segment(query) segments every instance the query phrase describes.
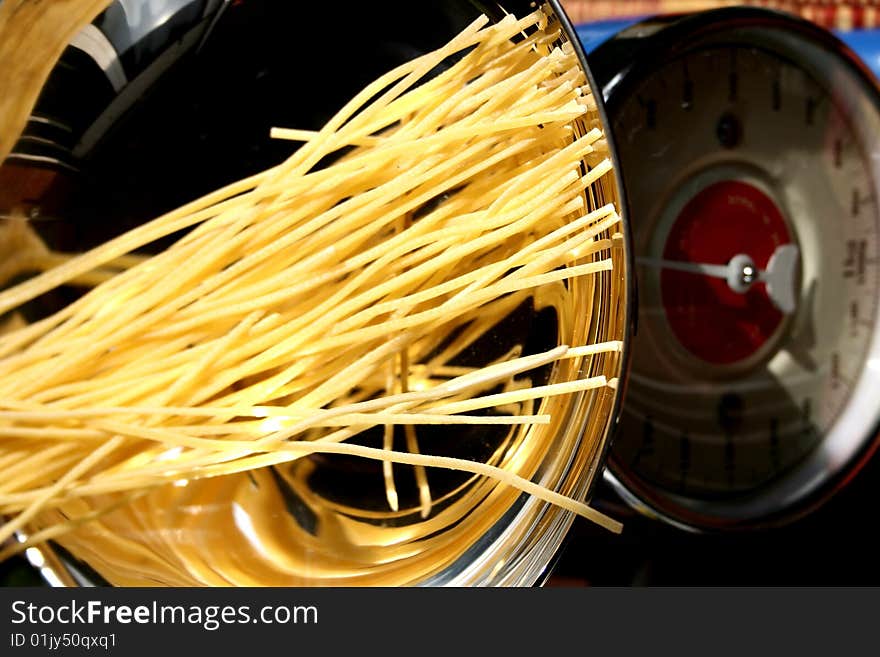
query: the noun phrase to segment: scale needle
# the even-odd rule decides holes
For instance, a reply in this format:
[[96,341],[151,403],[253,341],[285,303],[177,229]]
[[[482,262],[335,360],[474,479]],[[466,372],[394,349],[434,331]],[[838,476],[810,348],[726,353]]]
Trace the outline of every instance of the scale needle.
[[765,282],[770,300],[784,314],[792,314],[796,308],[797,296],[796,282],[799,257],[799,248],[793,244],[785,244],[777,247],[769,260],[765,270],[758,269],[750,256],[746,254],[737,254],[725,265],[668,260],[659,258],[637,257],[637,263],[649,267],[682,271],[725,280],[733,291],[742,294],[746,293],[756,281]]

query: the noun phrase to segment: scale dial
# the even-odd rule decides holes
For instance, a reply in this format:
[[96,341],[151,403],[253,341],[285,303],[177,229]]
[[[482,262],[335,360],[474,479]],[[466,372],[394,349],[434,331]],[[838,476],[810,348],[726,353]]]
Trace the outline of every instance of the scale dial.
[[[831,36],[794,18],[759,10],[721,10],[665,23],[647,23],[631,28],[595,53],[594,67],[607,82],[604,87],[628,198],[639,287],[639,327],[632,346],[631,369],[621,424],[609,461],[610,474],[625,496],[640,507],[690,528],[749,526],[790,518],[836,487],[872,449],[880,416],[880,343],[878,329],[880,219],[876,154],[880,149],[880,119],[877,90]],[[610,74],[622,46],[640,53],[631,59],[651,63]]]

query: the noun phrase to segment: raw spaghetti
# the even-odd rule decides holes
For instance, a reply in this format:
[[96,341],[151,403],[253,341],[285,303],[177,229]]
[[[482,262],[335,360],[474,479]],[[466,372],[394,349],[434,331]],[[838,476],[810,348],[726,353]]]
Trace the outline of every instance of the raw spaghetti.
[[[317,132],[278,127],[272,137],[304,142],[285,162],[177,209],[79,256],[49,253],[30,237],[34,252],[20,267],[43,272],[0,293],[0,311],[8,312],[61,285],[95,285],[87,294],[43,320],[11,327],[0,339],[0,511],[8,520],[0,530],[0,542],[19,535],[0,556],[52,539],[115,585],[402,583],[419,581],[452,562],[525,492],[618,531],[619,525],[582,502],[533,481],[576,407],[612,398],[616,374],[593,373],[592,359],[621,351],[617,340],[559,346],[529,354],[519,342],[479,364],[472,358],[518,309],[553,309],[559,335],[586,338],[599,293],[594,279],[612,270],[621,239],[614,205],[600,202],[602,179],[612,171],[592,97],[575,54],[538,10],[524,19],[478,20],[441,48],[401,66],[366,87]],[[353,483],[373,476],[382,492],[381,500],[321,493],[321,472],[352,461],[381,463],[381,470],[349,476]],[[164,251],[146,258],[133,252],[186,228],[189,232]],[[477,459],[466,427],[489,431]],[[435,470],[458,472],[458,479],[435,480]],[[600,451],[602,435],[584,435]],[[444,427],[442,446],[432,426]]]

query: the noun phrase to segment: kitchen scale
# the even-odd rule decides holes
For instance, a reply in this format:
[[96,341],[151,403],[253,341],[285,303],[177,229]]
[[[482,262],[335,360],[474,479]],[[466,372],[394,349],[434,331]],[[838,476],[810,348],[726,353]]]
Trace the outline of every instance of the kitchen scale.
[[880,163],[880,98],[874,77],[851,50],[825,30],[786,14],[740,6],[688,15],[650,18],[624,27],[610,39],[597,38],[592,25],[578,28],[592,68],[603,91],[618,152],[633,235],[639,294],[638,322],[623,412],[607,464],[607,481],[631,507],[681,528],[693,530],[755,529],[785,524],[810,512],[848,482],[877,449],[880,420],[880,263]]

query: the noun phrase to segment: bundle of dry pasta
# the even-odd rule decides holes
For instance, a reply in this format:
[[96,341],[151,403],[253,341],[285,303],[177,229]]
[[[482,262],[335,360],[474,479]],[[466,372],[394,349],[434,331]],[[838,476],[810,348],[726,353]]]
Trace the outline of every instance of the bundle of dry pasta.
[[[284,163],[191,203],[77,257],[53,257],[54,267],[0,294],[0,311],[10,311],[57,286],[94,279],[97,286],[53,315],[0,336],[0,512],[7,517],[0,540],[21,536],[3,554],[52,538],[116,584],[260,584],[355,583],[384,574],[383,583],[408,583],[451,561],[524,491],[616,529],[618,525],[581,502],[531,481],[567,420],[595,394],[611,394],[615,379],[589,370],[592,357],[621,350],[619,341],[588,343],[599,275],[612,269],[617,215],[612,204],[601,203],[601,179],[611,171],[591,94],[575,57],[539,10],[526,18],[475,22],[443,47],[397,68],[360,92],[318,132],[276,128],[273,137],[304,142]],[[525,344],[511,329],[524,309],[531,317],[549,308],[553,321],[548,345]],[[191,229],[166,250],[143,259],[131,253],[182,229]]]

